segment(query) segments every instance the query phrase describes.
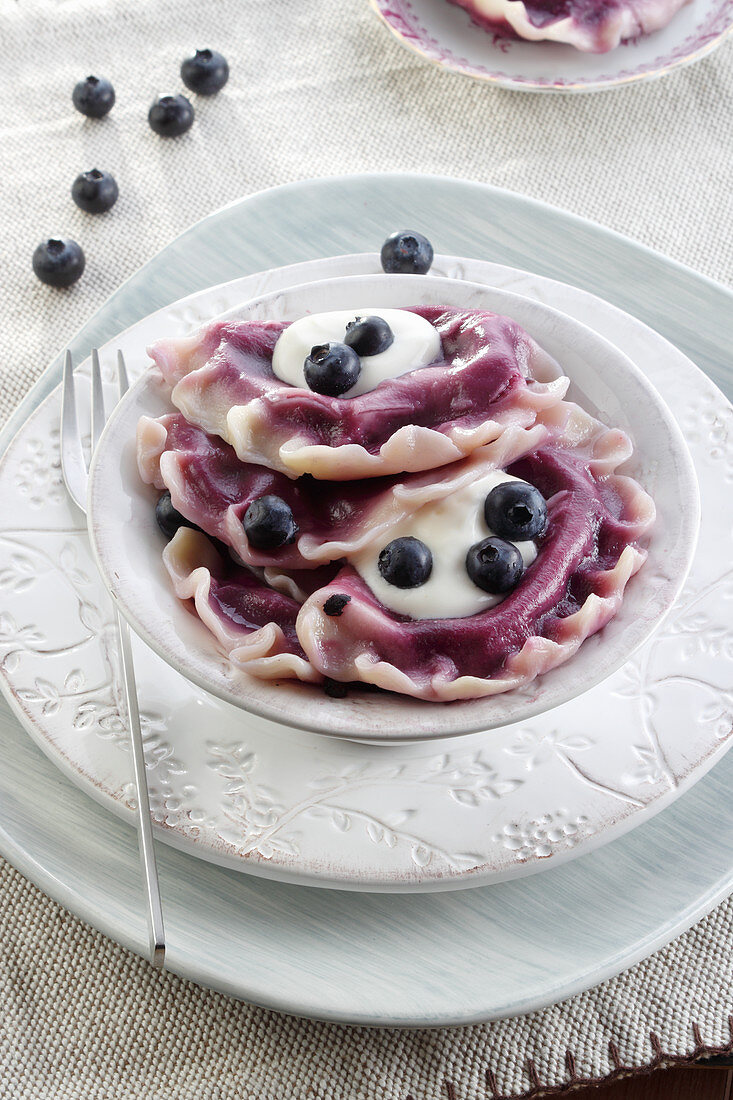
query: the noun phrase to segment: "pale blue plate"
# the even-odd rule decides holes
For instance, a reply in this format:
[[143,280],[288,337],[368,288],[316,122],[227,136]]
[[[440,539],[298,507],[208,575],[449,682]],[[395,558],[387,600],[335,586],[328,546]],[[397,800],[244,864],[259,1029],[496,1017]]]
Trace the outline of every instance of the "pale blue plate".
[[[172,971],[245,999],[304,1016],[389,1026],[465,1023],[532,1011],[595,984],[637,961],[699,919],[733,889],[733,754],[729,754],[687,794],[647,824],[598,851],[538,876],[492,887],[439,895],[368,895],[294,887],[226,871],[162,845],[157,846]],[[412,226],[426,232],[441,252],[477,257],[531,270],[584,287],[641,318],[681,348],[732,396],[733,295],[722,287],[624,238],[534,201],[484,186],[440,178],[387,175],[339,178],[292,185],[253,196],[214,214],[181,236],[121,288],[75,338],[71,347],[79,358],[149,312],[199,288],[270,267],[338,253],[377,249],[388,231]],[[119,942],[142,954],[147,948],[135,833],[92,801],[54,768],[0,703],[0,851],[49,895]],[[61,363],[57,358],[0,435],[0,451],[27,414],[59,380]]]

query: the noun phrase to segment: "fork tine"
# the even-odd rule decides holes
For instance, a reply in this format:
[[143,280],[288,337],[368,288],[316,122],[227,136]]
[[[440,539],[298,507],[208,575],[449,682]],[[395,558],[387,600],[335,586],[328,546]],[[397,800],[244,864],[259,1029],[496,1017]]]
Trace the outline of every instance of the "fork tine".
[[91,356],[92,360],[91,379],[91,453],[94,453],[103,429],[106,420],[103,391],[98,351],[93,348]]
[[129,387],[129,379],[123,354],[121,350],[118,350],[117,357],[118,385],[118,394],[120,400],[125,394]]
[[84,509],[86,493],[86,467],[77,420],[74,371],[71,353],[68,349],[65,356],[63,376],[61,428],[60,434],[62,469],[63,478],[71,497],[80,508]]

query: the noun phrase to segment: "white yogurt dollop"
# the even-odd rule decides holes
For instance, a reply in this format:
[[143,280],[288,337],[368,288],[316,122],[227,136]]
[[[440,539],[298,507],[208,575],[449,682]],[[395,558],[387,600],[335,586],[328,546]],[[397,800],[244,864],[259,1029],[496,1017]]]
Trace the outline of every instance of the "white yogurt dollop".
[[[387,539],[348,559],[382,604],[395,612],[417,619],[465,617],[493,607],[505,597],[483,591],[472,582],[465,568],[466,553],[473,544],[495,533],[487,526],[484,515],[484,502],[489,492],[500,483],[522,480],[496,469],[472,484],[446,498],[427,505],[390,531]],[[410,589],[402,589],[388,583],[378,570],[378,553],[394,538],[410,536],[420,539],[431,550],[433,561],[432,573],[423,585]],[[534,540],[514,543],[521,553],[526,569],[538,556]]]
[[308,388],[304,374],[304,363],[314,346],[331,342],[344,342],[347,324],[357,317],[378,316],[385,320],[394,334],[394,341],[386,350],[376,355],[361,357],[361,372],[356,384],[343,394],[342,398],[354,397],[372,390],[384,381],[427,366],[441,354],[441,342],[437,330],[424,318],[404,310],[371,308],[351,311],[334,311],[306,316],[292,323],[278,338],[273,353],[272,368],[275,375],[282,381],[300,388]]

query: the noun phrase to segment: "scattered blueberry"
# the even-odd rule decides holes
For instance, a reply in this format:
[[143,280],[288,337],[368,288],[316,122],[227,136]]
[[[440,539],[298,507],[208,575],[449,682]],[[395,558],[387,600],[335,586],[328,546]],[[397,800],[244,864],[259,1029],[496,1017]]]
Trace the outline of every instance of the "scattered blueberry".
[[110,173],[96,169],[92,169],[77,176],[71,188],[72,199],[79,208],[89,213],[96,214],[108,211],[115,203],[118,197],[118,187],[114,178]]
[[155,509],[155,515],[158,525],[163,533],[167,538],[172,539],[180,527],[187,527],[196,530],[201,530],[198,526],[187,519],[173,506],[170,492],[166,491],[159,497]]
[[148,115],[148,121],[152,130],[160,136],[169,138],[178,137],[189,130],[194,120],[194,110],[190,102],[184,95],[163,95],[158,97],[150,107]]
[[332,594],[325,602],[323,606],[323,610],[326,615],[333,617],[340,617],[344,609],[351,599],[350,595],[342,594]]
[[411,536],[394,539],[379,553],[378,568],[381,575],[389,584],[402,589],[418,587],[426,582],[431,575],[433,564],[431,551],[422,541]]
[[294,520],[293,514],[288,504],[276,495],[268,494],[254,500],[247,509],[243,518],[243,524],[246,536],[251,545],[260,550],[272,550],[294,542],[299,529]]
[[404,273],[425,274],[431,267],[434,255],[433,248],[429,240],[421,234],[413,231],[399,231],[390,235],[385,241],[381,249],[381,262],[384,271],[388,273]]
[[466,569],[471,580],[480,588],[492,594],[501,594],[509,592],[517,586],[524,570],[524,563],[519,549],[512,543],[496,537],[489,537],[475,544],[468,550],[466,558]]
[[111,110],[115,102],[115,93],[112,84],[106,79],[90,75],[75,85],[72,95],[73,106],[85,116],[92,118],[102,118]]
[[526,541],[537,537],[544,531],[547,521],[547,506],[544,498],[537,488],[526,482],[509,482],[498,484],[487,496],[484,507],[484,513],[487,524],[498,536],[516,541]]
[[361,371],[361,365],[358,354],[346,344],[331,342],[326,344],[314,346],[304,363],[304,374],[307,385],[314,392],[329,396],[339,396],[355,386]]
[[56,287],[68,287],[77,281],[82,275],[85,265],[85,256],[80,246],[74,240],[53,238],[40,243],[34,251],[32,259],[33,270],[37,277],[45,284]]
[[227,82],[229,75],[228,63],[221,53],[208,49],[196,50],[194,55],[184,60],[181,66],[180,75],[185,85],[192,91],[201,95],[212,95],[221,90]]
[[361,357],[376,355],[384,351],[394,343],[394,335],[388,323],[382,318],[378,316],[368,316],[366,317],[357,317],[346,325],[345,343],[350,347]]

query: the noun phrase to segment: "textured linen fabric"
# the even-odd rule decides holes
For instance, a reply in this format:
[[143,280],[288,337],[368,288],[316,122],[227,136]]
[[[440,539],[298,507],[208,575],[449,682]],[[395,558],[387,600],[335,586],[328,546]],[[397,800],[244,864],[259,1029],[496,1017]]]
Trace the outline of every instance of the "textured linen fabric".
[[[426,171],[487,181],[555,203],[639,239],[715,278],[733,282],[733,201],[730,120],[733,115],[733,41],[699,64],[654,83],[593,96],[540,96],[502,91],[444,72],[402,50],[362,1],[218,0],[216,4],[177,0],[0,0],[0,38],[6,63],[0,89],[0,424],[53,356],[122,281],[185,228],[208,212],[246,193],[304,177],[374,170]],[[529,1093],[731,1045],[733,902],[729,901],[668,948],[597,989],[531,1016],[471,1028],[408,1032],[350,1029],[296,1020],[240,1004],[167,974],[161,975],[51,902],[6,863],[0,864],[0,1092],[8,1098],[70,1100],[206,1100],[347,1097],[351,1100],[475,1100]],[[179,60],[197,45],[223,49],[232,66],[231,81],[218,97],[197,100],[195,129],[177,141],[164,143],[147,128],[146,111],[156,92],[180,89]],[[66,292],[43,287],[32,275],[29,261],[36,242],[51,235],[73,236],[86,250],[87,269],[81,282]],[[94,166],[111,170],[121,186],[113,213],[93,219],[74,208],[68,192],[76,173]],[[111,77],[118,103],[103,124],[83,120],[69,104],[72,85],[89,71]]]

